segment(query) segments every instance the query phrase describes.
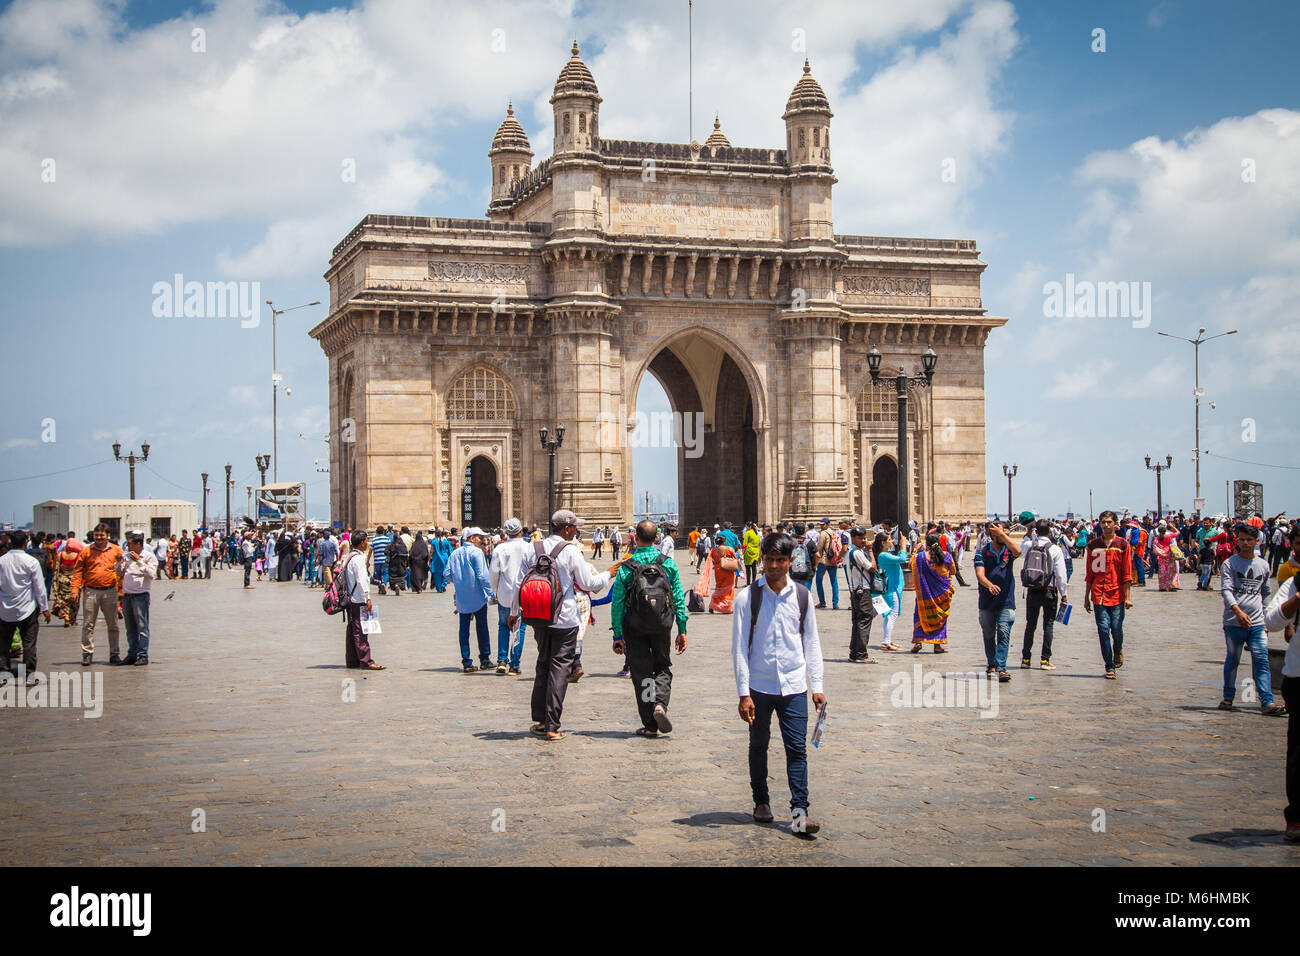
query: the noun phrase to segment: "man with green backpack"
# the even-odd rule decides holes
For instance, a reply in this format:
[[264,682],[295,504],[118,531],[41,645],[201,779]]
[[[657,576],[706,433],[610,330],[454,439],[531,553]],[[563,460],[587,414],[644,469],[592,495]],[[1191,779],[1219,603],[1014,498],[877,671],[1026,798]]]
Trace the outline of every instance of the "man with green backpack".
[[635,732],[640,736],[653,738],[673,731],[667,714],[672,682],[670,647],[672,624],[675,618],[678,627],[677,654],[686,650],[687,609],[678,570],[674,560],[661,554],[654,544],[658,529],[655,523],[647,518],[636,526],[635,551],[622,560],[613,584],[611,613],[614,653],[626,656],[642,726]]

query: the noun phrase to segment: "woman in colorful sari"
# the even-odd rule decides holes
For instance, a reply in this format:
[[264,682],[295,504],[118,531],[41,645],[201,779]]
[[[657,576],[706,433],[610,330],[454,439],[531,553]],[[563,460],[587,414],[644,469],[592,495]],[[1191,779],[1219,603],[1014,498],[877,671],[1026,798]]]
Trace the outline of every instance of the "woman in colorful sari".
[[953,565],[951,557],[941,547],[939,535],[931,533],[926,536],[926,548],[917,552],[911,560],[916,597],[914,616],[914,629],[911,652],[918,654],[927,643],[933,645],[935,654],[946,652],[946,625],[953,595]]
[[1167,528],[1166,522],[1160,521],[1153,545],[1157,561],[1159,585],[1159,591],[1174,591],[1179,589],[1179,568],[1181,552],[1177,544],[1177,533]]
[[[702,583],[707,575],[712,589],[709,599],[709,613],[731,614],[733,610],[733,601],[737,572],[740,568],[740,562],[734,549],[719,539],[719,544],[714,547],[706,560],[701,577]],[[697,590],[701,587],[697,583]]]

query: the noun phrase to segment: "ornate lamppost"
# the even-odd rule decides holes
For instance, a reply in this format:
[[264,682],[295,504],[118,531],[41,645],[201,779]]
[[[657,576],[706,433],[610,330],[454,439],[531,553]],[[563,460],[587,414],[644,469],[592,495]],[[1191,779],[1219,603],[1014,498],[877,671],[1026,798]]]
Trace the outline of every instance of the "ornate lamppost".
[[208,481],[209,475],[206,471],[201,474],[203,488],[202,521],[201,528],[206,532],[208,525],[207,511],[208,487]]
[[[909,459],[907,425],[908,387],[926,388],[931,384],[937,362],[937,355],[931,347],[921,356],[922,372],[908,375],[901,364],[894,379],[898,406],[898,480],[896,513],[900,532],[904,533],[909,526],[909,488],[908,463]],[[879,381],[882,355],[874,345],[868,354],[868,362],[871,381],[875,383]]]
[[130,500],[136,500],[134,474],[136,461],[147,461],[150,445],[145,441],[140,446],[141,454],[138,458],[134,452],[129,453],[124,459],[121,455],[121,443],[116,441],[112,445],[115,460],[128,462],[130,472]]
[[230,491],[235,483],[231,477],[232,466],[229,463],[224,466],[226,479],[226,532],[228,535],[231,529],[230,516]]
[[1002,467],[1004,476],[1006,476],[1008,485],[1008,530],[1014,522],[1012,506],[1012,483],[1018,472],[1018,465],[1014,464],[1008,467],[1005,463]]
[[1163,517],[1162,487],[1161,475],[1163,471],[1168,470],[1172,467],[1172,456],[1167,454],[1165,463],[1163,465],[1158,462],[1153,466],[1151,456],[1145,456],[1145,462],[1147,469],[1152,470],[1156,472],[1157,485],[1157,521]]
[[565,429],[564,425],[556,425],[554,429],[554,437],[549,437],[548,429],[543,425],[539,431],[542,449],[549,454],[548,481],[548,508],[546,518],[549,527],[550,517],[554,514],[555,494],[555,458],[556,452],[562,445]]

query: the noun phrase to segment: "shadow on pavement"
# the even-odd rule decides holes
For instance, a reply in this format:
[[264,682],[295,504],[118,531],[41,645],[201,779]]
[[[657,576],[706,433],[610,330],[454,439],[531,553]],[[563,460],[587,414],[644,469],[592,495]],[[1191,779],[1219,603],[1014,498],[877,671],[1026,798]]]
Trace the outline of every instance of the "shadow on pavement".
[[1212,844],[1229,847],[1281,846],[1285,843],[1282,830],[1272,830],[1234,829],[1193,835],[1189,838],[1191,842]]

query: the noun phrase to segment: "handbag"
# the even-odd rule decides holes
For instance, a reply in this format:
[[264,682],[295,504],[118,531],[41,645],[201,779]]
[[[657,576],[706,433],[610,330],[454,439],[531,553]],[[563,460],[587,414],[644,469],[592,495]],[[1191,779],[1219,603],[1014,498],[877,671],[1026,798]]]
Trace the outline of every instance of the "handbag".
[[722,570],[733,572],[737,571],[740,566],[739,560],[734,557],[728,557],[724,556],[719,560],[719,565]]

